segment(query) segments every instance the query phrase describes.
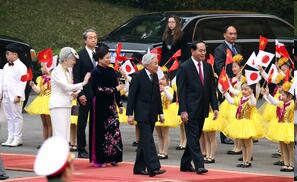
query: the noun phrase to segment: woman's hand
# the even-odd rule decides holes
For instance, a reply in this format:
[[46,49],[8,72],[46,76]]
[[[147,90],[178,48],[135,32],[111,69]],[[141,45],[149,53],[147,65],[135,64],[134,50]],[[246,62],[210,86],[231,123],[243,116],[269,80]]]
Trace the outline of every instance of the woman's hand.
[[88,82],[91,76],[91,73],[89,72],[87,73],[86,74],[84,78],[83,84],[84,86],[87,85]]

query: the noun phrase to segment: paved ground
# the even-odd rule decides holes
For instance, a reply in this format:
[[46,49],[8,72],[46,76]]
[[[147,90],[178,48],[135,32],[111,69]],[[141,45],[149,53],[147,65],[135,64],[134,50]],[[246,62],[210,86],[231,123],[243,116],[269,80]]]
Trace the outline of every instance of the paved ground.
[[[271,164],[279,159],[271,158],[271,154],[277,150],[277,144],[270,142],[265,139],[261,139],[259,142],[254,145],[254,160],[252,168],[244,169],[238,168],[234,166],[239,163],[236,159],[241,156],[235,156],[227,155],[226,151],[232,148],[232,145],[219,144],[218,149],[216,156],[216,164],[207,164],[206,167],[208,168],[228,170],[239,171],[253,173],[260,173],[277,175],[288,176],[293,176],[293,173],[283,173],[279,171],[280,167],[278,166],[274,166]],[[24,113],[23,147],[13,148],[1,147],[0,152],[13,153],[32,154],[36,154],[37,152],[36,146],[42,143],[42,137],[41,122],[39,116],[32,116]],[[126,125],[122,125],[121,130],[123,139],[124,149],[124,161],[128,161],[133,162],[135,158],[135,150],[136,148],[131,145],[134,140],[135,136],[134,131],[135,130],[133,126]],[[169,153],[169,159],[165,160],[161,160],[161,164],[166,165],[178,165],[183,151],[176,151],[175,148],[178,143],[178,138],[179,128],[174,128],[170,130],[171,141]],[[20,172],[7,170],[7,174],[12,178],[26,176],[31,176],[35,174],[25,172]],[[2,123],[0,130],[0,142],[5,142],[7,135],[6,123]],[[157,138],[155,141],[157,142]]]

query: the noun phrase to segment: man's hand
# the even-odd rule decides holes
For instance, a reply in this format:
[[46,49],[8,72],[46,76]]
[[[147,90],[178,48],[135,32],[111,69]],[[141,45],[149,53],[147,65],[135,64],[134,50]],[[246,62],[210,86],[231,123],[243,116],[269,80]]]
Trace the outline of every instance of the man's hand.
[[134,123],[134,116],[128,116],[128,123],[131,125],[135,124]]
[[164,123],[165,121],[164,115],[162,113],[161,115],[160,113],[159,118],[160,123]]
[[14,100],[14,102],[15,104],[20,102],[20,96],[16,96]]
[[218,118],[219,112],[218,110],[214,110],[214,115],[213,120],[216,120]]
[[81,105],[85,106],[87,104],[87,100],[85,95],[83,95],[79,97],[79,101]]
[[181,116],[181,120],[186,124],[188,121],[188,113],[186,112],[182,112],[180,118]]

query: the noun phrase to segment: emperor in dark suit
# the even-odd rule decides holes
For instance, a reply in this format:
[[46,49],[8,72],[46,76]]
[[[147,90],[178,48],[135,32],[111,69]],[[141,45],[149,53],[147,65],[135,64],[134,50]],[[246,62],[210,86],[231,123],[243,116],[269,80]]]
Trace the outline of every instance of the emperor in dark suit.
[[[195,172],[195,171],[199,174],[208,172],[204,167],[204,159],[200,149],[199,139],[201,135],[204,122],[205,118],[208,117],[209,109],[210,104],[214,112],[215,120],[218,115],[218,104],[216,94],[214,78],[211,66],[205,61],[206,47],[204,42],[199,42],[197,41],[192,43],[191,48],[192,57],[188,60],[181,64],[180,68],[177,74],[177,91],[179,102],[179,113],[183,122],[185,123],[185,127],[187,140],[186,150],[185,150],[181,160],[180,169],[182,171],[190,171]],[[191,162],[193,160],[195,167],[195,169],[192,167]]]
[[[92,87],[90,81],[78,95],[79,111],[78,116],[77,135],[78,157],[81,158],[89,158],[87,151],[85,150],[86,144],[86,133],[85,135],[86,126],[91,109],[93,96],[93,92]],[[87,29],[83,34],[83,38],[85,42],[86,46],[79,52],[79,59],[73,68],[74,83],[79,83],[84,79],[84,75],[88,72],[92,71],[96,65],[95,59],[94,61],[93,56],[95,49],[96,44],[97,46],[97,33],[91,29]]]
[[158,115],[160,115],[160,121],[163,122],[164,120],[161,99],[158,77],[156,73],[158,68],[158,61],[155,54],[147,54],[143,56],[143,60],[142,62],[145,68],[136,74],[132,79],[129,92],[126,115],[128,116],[128,121],[131,125],[135,118],[140,132],[140,136],[134,168],[134,174],[140,174],[144,175],[148,174],[151,176],[164,173],[166,171],[159,168],[161,168],[154,141],[153,136],[153,132],[155,123],[158,119]]

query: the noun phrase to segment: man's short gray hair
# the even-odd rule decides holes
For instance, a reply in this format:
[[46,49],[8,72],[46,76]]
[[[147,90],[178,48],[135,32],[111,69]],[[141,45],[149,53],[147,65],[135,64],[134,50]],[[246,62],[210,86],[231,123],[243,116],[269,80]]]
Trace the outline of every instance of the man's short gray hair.
[[149,65],[152,61],[153,59],[157,57],[156,54],[150,53],[148,53],[144,55],[142,59],[142,64],[145,66]]
[[90,32],[92,32],[96,33],[97,36],[97,32],[93,29],[91,28],[87,29],[83,32],[83,34],[82,35],[84,40],[88,39],[87,38],[87,34]]
[[66,60],[72,58],[78,59],[79,57],[77,53],[73,48],[69,47],[65,47],[61,49],[59,56],[59,63],[63,63]]

